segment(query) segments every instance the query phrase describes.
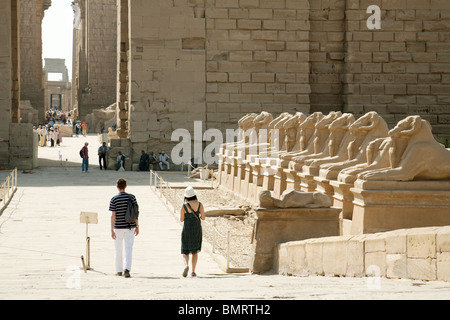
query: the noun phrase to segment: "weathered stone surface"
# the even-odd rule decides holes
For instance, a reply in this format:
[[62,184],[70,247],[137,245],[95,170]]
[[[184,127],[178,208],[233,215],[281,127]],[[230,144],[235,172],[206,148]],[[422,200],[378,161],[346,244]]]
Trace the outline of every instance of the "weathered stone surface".
[[[397,230],[383,233],[364,235],[332,237],[328,237],[281,243],[277,245],[277,252],[284,254],[276,260],[276,270],[281,274],[304,276],[321,274],[330,275],[385,277],[395,279],[412,279],[430,281],[436,280],[443,281],[450,281],[449,272],[450,255],[448,251],[438,252],[435,257],[431,258],[439,245],[433,239],[439,235],[441,239],[446,239],[450,231],[448,227],[432,227],[426,228]],[[390,249],[390,245],[384,246],[379,244],[384,240],[386,244],[393,243],[403,243],[409,235],[409,248],[404,245],[397,245],[395,250]],[[398,251],[390,254],[389,251]]]
[[[273,266],[273,254],[276,243],[290,241],[327,236],[339,235],[339,210],[332,208],[318,208],[314,209],[298,208],[292,208],[290,209],[261,209],[256,211],[257,217],[253,239],[253,254],[251,271],[257,273],[263,273],[271,270]],[[306,248],[307,255],[309,249]],[[321,274],[323,270],[319,272]]]

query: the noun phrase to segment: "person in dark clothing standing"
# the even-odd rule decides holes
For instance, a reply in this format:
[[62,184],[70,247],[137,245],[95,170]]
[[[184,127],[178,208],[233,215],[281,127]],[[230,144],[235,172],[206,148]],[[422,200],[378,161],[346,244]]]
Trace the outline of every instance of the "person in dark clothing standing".
[[88,143],[86,142],[84,146],[81,150],[82,162],[82,172],[88,172],[89,162],[88,147]]
[[[117,188],[120,193],[110,199],[109,211],[112,211],[111,220],[111,236],[115,243],[115,261],[116,275],[121,276],[130,277],[130,272],[132,264],[132,254],[134,239],[139,233],[139,225],[138,220],[132,223],[126,222],[125,218],[128,205],[128,198],[134,203],[137,203],[135,196],[125,192],[127,185],[126,179],[120,178],[117,181]],[[122,254],[123,250],[123,247],[125,247],[125,258],[124,260]]]
[[104,170],[107,170],[106,157],[106,156],[110,149],[106,144],[106,142],[103,142],[102,146],[98,149],[98,153],[99,159],[100,170],[102,170],[102,161]]
[[181,209],[180,216],[180,221],[183,222],[183,227],[181,239],[181,253],[182,253],[185,266],[183,273],[183,277],[187,276],[189,269],[189,255],[192,254],[192,271],[191,276],[195,278],[196,274],[195,271],[198,259],[198,254],[201,250],[202,242],[202,231],[201,220],[205,220],[206,217],[203,205],[198,200],[196,191],[190,186],[186,188],[184,193],[185,201]]
[[142,149],[141,154],[139,166],[139,170],[142,171],[147,171],[149,170],[150,158],[148,154],[143,150]]

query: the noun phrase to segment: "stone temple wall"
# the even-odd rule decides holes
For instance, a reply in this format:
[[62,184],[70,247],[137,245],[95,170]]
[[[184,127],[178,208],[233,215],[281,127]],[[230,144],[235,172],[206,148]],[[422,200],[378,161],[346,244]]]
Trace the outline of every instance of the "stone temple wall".
[[52,2],[40,0],[20,0],[20,50],[21,96],[21,100],[29,100],[32,107],[38,111],[38,118],[43,120],[45,110],[44,106],[45,102],[44,81],[42,57],[42,23],[46,10]]
[[[237,121],[246,113],[268,111],[275,115],[284,112],[307,112],[339,110],[360,115],[376,110],[392,126],[410,114],[417,114],[430,121],[436,134],[450,139],[450,57],[450,2],[443,0],[336,0],[184,0],[174,1],[152,0],[130,2],[131,29],[130,34],[130,70],[131,82],[130,101],[134,107],[130,120],[130,134],[133,145],[140,144],[136,149],[154,150],[170,146],[170,135],[174,129],[181,128],[192,130],[194,120],[204,120],[203,128],[234,128]],[[366,13],[371,4],[380,7],[381,29],[369,30],[367,22],[373,12]]]
[[[346,58],[345,81],[345,110],[359,115],[372,110],[384,116],[390,127],[409,114],[417,114],[431,122],[435,134],[450,138],[450,26],[450,2],[445,0],[352,0],[347,2],[346,21]],[[371,5],[378,5],[381,9],[381,30],[367,30],[366,20],[369,15],[365,11]]]
[[205,13],[206,24],[207,88],[206,96],[208,115],[208,126],[219,129],[231,122],[235,123],[243,113],[267,111],[275,113],[300,111],[309,113],[310,105],[309,95],[311,91],[309,75],[310,71],[310,39],[309,2],[304,0],[269,0],[251,1],[217,0],[207,2]]
[[206,32],[205,27],[204,8],[192,2],[182,1],[151,0],[131,2],[130,49],[129,56],[131,57],[129,73],[131,81],[129,96],[129,100],[133,106],[130,111],[129,132],[135,157],[139,158],[141,150],[160,152],[164,147],[166,152],[170,152],[171,134],[176,128],[185,128],[193,131],[194,120],[205,122],[207,118],[205,97],[206,93],[206,77],[205,64],[206,60],[205,43]]
[[93,109],[98,109],[102,107],[107,107],[116,102],[117,54],[117,9],[116,0],[90,0],[80,4],[83,12],[83,25],[80,30],[76,30],[74,41],[75,54],[74,87],[78,87],[78,96],[74,100],[78,105],[80,119],[85,120],[84,117],[92,112]]
[[11,82],[12,78],[11,71],[11,32],[10,34],[11,26],[11,13],[10,2],[0,2],[0,12],[5,19],[0,19],[0,37],[2,44],[0,47],[0,169],[8,169],[9,165],[9,137],[10,133],[9,126],[11,119],[10,108],[11,110]]

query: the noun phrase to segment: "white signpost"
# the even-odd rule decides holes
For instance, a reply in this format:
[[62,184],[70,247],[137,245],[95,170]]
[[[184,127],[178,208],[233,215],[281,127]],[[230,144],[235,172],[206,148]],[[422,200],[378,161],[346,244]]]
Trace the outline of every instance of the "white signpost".
[[86,225],[86,257],[87,259],[85,264],[84,258],[82,255],[81,258],[83,264],[83,268],[86,274],[87,270],[93,270],[90,266],[90,238],[88,235],[88,225],[91,224],[98,224],[98,213],[90,212],[81,212],[80,215],[80,223],[85,223]]

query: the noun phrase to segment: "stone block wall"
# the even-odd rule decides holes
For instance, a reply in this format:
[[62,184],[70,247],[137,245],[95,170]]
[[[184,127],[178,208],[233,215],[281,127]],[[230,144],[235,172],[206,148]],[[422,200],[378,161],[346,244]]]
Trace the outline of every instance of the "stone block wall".
[[342,79],[345,68],[345,28],[346,0],[331,1],[325,0],[310,0],[309,20],[310,26],[310,50],[311,72],[309,78],[311,89],[310,99],[311,113],[318,111],[325,113],[332,111],[342,110],[344,102],[343,96],[344,84]]
[[383,233],[310,239],[301,241],[281,243],[277,248],[277,260],[274,266],[277,272],[284,275],[304,276],[315,275],[327,276],[372,277],[383,277],[395,279],[410,279],[430,281],[450,281],[450,227],[446,226],[397,230]]
[[9,124],[11,121],[11,116],[10,112],[11,108],[11,58],[11,5],[10,1],[0,2],[0,13],[3,19],[0,19],[0,37],[2,44],[0,47],[0,170],[4,170],[9,169]]
[[91,113],[93,109],[98,109],[102,107],[107,107],[116,102],[117,60],[117,0],[89,0],[82,7],[86,14],[83,27],[78,33],[83,32],[83,35],[79,34],[74,38],[81,43],[75,43],[75,65],[77,69],[74,72],[74,77],[78,79],[74,87],[78,87],[78,99],[73,99],[74,103],[78,103],[80,119],[84,120],[85,116]]
[[[44,119],[44,100],[45,96],[44,87],[44,79],[42,63],[42,22],[45,10],[49,7],[48,1],[38,0],[20,0],[20,54],[21,92],[21,100],[29,100],[32,107],[38,110],[38,119]],[[39,122],[33,122],[36,124]]]
[[31,170],[35,168],[37,164],[38,139],[37,134],[33,132],[33,123],[11,123],[9,127],[10,129],[9,154],[9,168],[17,168],[20,170]]
[[310,41],[309,0],[217,0],[206,2],[205,14],[206,24],[206,94],[208,127],[221,129],[232,127],[245,113],[267,111],[276,114],[287,112],[295,113],[296,111],[309,112],[310,94],[311,90],[309,77],[310,67]]
[[130,66],[129,74],[131,78],[130,99],[132,106],[129,110],[129,136],[132,142],[135,161],[139,159],[141,150],[158,152],[164,149],[169,155],[171,150],[171,135],[174,129],[185,128],[193,131],[195,120],[205,122],[207,118],[205,100],[206,85],[205,62],[205,23],[203,5],[203,1],[180,1],[153,0],[149,1],[131,1],[131,13]]
[[[450,11],[448,2],[443,0],[335,0],[182,0],[174,1],[152,0],[130,2],[130,47],[127,53],[130,107],[120,111],[126,119],[134,151],[144,149],[156,151],[163,149],[167,152],[172,148],[171,135],[175,129],[184,128],[193,133],[194,120],[203,121],[203,130],[211,128],[236,128],[237,121],[247,113],[267,111],[276,116],[283,112],[327,112],[334,110],[354,113],[356,117],[371,111],[376,111],[383,116],[391,128],[409,114],[419,114],[433,125],[433,134],[450,139],[449,115],[450,83],[449,55]],[[381,29],[369,30],[367,21],[371,15],[366,9],[375,4],[381,9]]]
[[[417,114],[426,119],[433,125],[433,134],[450,137],[450,107],[450,2],[445,0],[348,0],[346,11],[346,65],[344,77],[345,85],[345,111],[360,115],[372,110],[376,111],[383,116],[391,127],[408,115]],[[367,29],[366,20],[370,15],[366,11],[370,5],[378,5],[381,10],[381,30],[371,30]]]

